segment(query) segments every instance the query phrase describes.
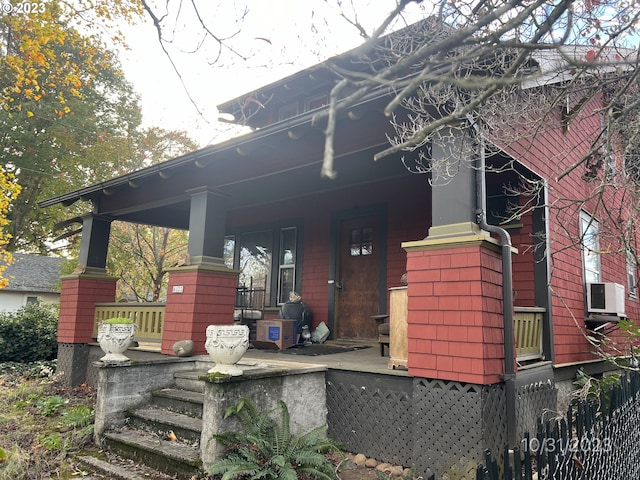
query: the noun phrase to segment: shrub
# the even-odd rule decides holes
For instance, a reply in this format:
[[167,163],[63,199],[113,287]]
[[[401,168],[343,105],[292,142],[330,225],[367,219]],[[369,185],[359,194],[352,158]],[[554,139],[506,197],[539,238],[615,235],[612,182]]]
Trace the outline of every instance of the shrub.
[[0,361],[29,362],[54,359],[57,354],[57,335],[58,315],[57,306],[49,305],[29,304],[16,311],[0,314]]
[[326,426],[319,427],[303,435],[293,435],[290,431],[288,408],[284,402],[280,402],[279,407],[273,411],[260,412],[253,401],[245,398],[225,412],[225,417],[234,416],[239,420],[242,427],[240,431],[231,430],[214,436],[225,448],[222,459],[216,461],[208,468],[209,474],[222,475],[222,480],[234,480],[256,478],[271,480],[282,480],[309,479],[332,480],[336,478],[333,464],[324,454],[331,452],[340,452],[339,446],[326,436]]

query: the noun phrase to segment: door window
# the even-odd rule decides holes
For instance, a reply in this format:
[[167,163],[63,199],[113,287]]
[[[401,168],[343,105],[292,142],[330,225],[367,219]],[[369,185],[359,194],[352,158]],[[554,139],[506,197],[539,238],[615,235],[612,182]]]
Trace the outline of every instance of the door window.
[[350,255],[353,256],[369,255],[373,254],[373,228],[369,227],[360,228],[352,229],[350,235]]

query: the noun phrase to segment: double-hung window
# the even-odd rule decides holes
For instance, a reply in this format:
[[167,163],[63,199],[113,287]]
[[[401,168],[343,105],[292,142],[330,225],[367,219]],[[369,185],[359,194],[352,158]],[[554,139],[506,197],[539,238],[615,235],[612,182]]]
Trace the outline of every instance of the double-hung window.
[[628,248],[626,257],[627,279],[628,292],[630,297],[637,298],[637,259],[636,255],[634,251]]
[[601,280],[601,264],[599,240],[599,222],[585,212],[580,212],[580,233],[585,280],[587,283],[598,282]]
[[265,306],[273,306],[280,305],[288,301],[289,293],[297,288],[298,252],[298,227],[292,226],[249,230],[226,236],[224,250],[224,261],[228,267],[240,270],[239,285],[266,289],[265,300]]

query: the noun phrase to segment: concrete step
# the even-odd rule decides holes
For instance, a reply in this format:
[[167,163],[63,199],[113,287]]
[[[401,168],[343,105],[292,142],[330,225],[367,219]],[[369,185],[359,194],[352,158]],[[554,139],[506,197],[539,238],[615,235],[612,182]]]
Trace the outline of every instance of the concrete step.
[[204,393],[187,390],[167,388],[152,392],[152,405],[174,412],[198,418],[202,418]]
[[192,370],[194,371],[178,372],[174,374],[175,385],[179,389],[187,390],[202,393],[204,392],[204,382],[198,379],[202,376],[207,374],[207,370]]
[[194,476],[198,477],[203,473],[200,458],[200,449],[190,444],[165,440],[155,435],[145,432],[127,429],[117,432],[107,432],[104,436],[104,444],[111,451],[120,456],[142,463],[155,469],[175,475],[179,479],[190,479]]
[[[87,455],[76,455],[75,459],[93,472],[100,474],[100,478],[107,478],[117,480],[147,480],[152,477],[133,472],[128,468],[115,464],[111,462]],[[84,476],[83,478],[89,480],[96,477],[91,477]],[[145,472],[149,475],[153,473]],[[160,475],[155,475],[153,476],[157,477]]]
[[129,412],[129,424],[132,428],[143,430],[157,435],[161,438],[167,438],[171,430],[178,438],[195,446],[199,445],[202,429],[202,419],[170,411],[165,409],[153,407],[146,407],[137,409]]

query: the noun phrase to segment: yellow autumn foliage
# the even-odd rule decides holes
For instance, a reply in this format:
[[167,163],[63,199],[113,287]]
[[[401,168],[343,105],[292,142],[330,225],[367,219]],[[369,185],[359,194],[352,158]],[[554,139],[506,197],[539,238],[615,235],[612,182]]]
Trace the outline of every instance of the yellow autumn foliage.
[[49,94],[57,100],[61,107],[55,111],[61,116],[71,112],[65,107],[69,96],[81,97],[82,88],[90,84],[98,72],[109,67],[110,57],[106,52],[108,48],[102,40],[105,31],[109,32],[109,42],[124,43],[118,24],[135,22],[143,12],[141,3],[137,0],[75,0],[71,2],[45,1],[42,8],[29,13],[16,13],[0,15],[0,108],[10,115],[19,114],[34,116],[33,108],[22,110],[22,104],[37,102]]
[[10,237],[5,231],[5,227],[8,223],[7,219],[7,215],[11,202],[16,199],[20,191],[20,185],[16,182],[13,174],[7,172],[2,168],[0,168],[0,288],[5,288],[8,283],[8,279],[2,277],[2,274],[12,260],[11,253],[5,249]]

